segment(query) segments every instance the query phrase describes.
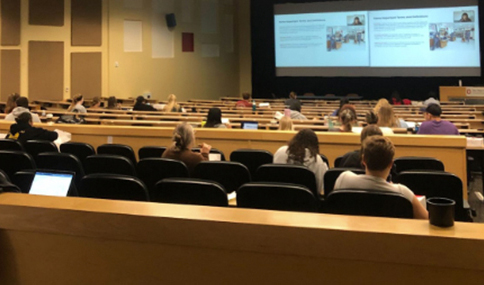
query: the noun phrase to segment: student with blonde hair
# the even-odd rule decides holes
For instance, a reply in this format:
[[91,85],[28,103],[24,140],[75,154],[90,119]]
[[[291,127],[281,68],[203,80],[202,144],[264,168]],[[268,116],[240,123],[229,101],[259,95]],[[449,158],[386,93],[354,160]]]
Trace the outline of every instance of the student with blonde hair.
[[165,112],[183,112],[183,108],[177,103],[177,97],[173,94],[172,94],[168,96],[168,102],[165,106],[163,110]]
[[5,114],[9,114],[17,107],[16,102],[20,97],[20,95],[16,93],[13,93],[8,96],[5,109]]
[[380,127],[397,128],[407,128],[407,124],[402,120],[398,119],[395,115],[394,110],[391,104],[385,99],[381,99],[375,108],[375,112],[377,113],[378,117],[378,121],[377,125]]
[[84,100],[84,98],[82,94],[77,94],[72,98],[72,102],[70,106],[67,111],[70,112],[79,113],[83,114],[87,113],[87,111],[85,107],[83,106]]
[[293,131],[294,129],[293,122],[291,118],[286,116],[284,116],[279,122],[279,130],[284,131]]

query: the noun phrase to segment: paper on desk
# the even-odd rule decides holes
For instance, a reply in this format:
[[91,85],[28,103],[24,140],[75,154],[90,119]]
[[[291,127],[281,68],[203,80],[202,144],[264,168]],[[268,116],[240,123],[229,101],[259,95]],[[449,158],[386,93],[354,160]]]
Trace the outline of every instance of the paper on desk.
[[55,132],[58,133],[58,139],[55,141],[54,142],[58,148],[60,148],[60,144],[61,145],[70,141],[71,141],[72,136],[71,133],[66,132],[61,130],[56,129]]

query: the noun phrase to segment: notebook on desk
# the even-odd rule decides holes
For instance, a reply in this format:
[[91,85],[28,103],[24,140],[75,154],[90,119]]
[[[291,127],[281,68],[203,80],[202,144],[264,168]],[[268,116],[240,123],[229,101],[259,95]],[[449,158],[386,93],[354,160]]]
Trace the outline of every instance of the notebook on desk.
[[259,126],[258,122],[242,122],[241,127],[242,125],[242,129],[247,130],[258,130],[258,126]]
[[40,171],[36,172],[30,189],[29,194],[37,195],[50,196],[63,197],[67,197],[72,183],[74,179],[75,174],[68,172],[51,172]]

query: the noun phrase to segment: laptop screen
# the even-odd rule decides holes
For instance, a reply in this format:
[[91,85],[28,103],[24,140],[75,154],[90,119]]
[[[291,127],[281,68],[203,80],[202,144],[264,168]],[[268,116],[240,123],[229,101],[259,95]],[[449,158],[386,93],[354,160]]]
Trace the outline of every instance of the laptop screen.
[[243,122],[242,125],[242,129],[247,130],[258,130],[258,123],[256,122]]
[[73,180],[73,174],[65,173],[58,173],[36,172],[29,194],[41,195],[48,196],[67,197],[71,184]]

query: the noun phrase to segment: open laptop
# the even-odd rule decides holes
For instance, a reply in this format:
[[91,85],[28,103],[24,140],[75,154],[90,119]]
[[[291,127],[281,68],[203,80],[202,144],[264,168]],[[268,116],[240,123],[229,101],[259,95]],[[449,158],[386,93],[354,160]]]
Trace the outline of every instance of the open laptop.
[[53,196],[60,197],[67,197],[73,183],[75,174],[74,173],[66,172],[37,171],[35,174],[29,193],[35,195]]
[[241,129],[248,130],[258,130],[259,125],[258,122],[242,122],[241,127],[243,128]]

